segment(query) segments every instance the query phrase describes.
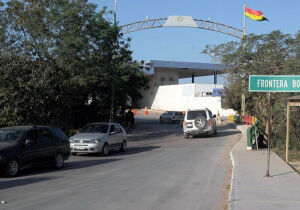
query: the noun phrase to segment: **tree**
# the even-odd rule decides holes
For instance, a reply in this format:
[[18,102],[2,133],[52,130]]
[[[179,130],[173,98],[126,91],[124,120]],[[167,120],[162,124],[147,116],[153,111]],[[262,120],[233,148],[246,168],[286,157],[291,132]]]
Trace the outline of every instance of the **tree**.
[[[87,122],[106,120],[108,119],[111,101],[112,75],[116,78],[117,87],[115,101],[117,106],[126,102],[128,96],[139,97],[139,89],[146,85],[145,76],[138,69],[138,62],[132,60],[132,53],[129,49],[129,39],[124,39],[117,28],[105,17],[109,14],[104,6],[100,12],[96,12],[96,5],[88,3],[83,0],[51,0],[25,1],[11,0],[0,11],[0,57],[1,65],[0,72],[3,77],[0,87],[2,91],[0,99],[0,113],[1,117],[0,124],[4,125],[25,124],[54,124],[65,128],[78,127]],[[17,81],[9,82],[4,81],[4,78]],[[12,98],[15,103],[9,103]]]
[[[267,129],[267,98],[265,93],[255,93],[247,91],[249,75],[288,75],[299,74],[299,63],[300,41],[299,33],[294,37],[287,34],[283,34],[279,31],[274,31],[268,34],[264,34],[260,35],[250,34],[240,41],[223,44],[216,46],[207,46],[203,53],[214,54],[225,64],[231,66],[231,70],[228,71],[228,75],[229,85],[226,89],[227,96],[225,101],[228,107],[235,109],[239,112],[241,105],[241,93],[244,92],[246,96],[246,101],[247,113],[258,118],[262,129]],[[272,131],[282,138],[282,131],[286,125],[281,123],[285,118],[286,99],[292,95],[291,93],[277,93],[272,95],[272,113],[271,124],[277,128],[280,126],[280,128]]]

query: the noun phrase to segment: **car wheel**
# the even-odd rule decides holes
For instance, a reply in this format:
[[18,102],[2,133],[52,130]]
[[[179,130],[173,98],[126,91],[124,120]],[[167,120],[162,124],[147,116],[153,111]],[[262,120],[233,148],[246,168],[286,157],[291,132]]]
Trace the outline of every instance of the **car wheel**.
[[5,170],[5,176],[8,177],[13,177],[17,175],[19,171],[19,164],[17,160],[15,159],[11,159],[7,164]]
[[120,152],[125,152],[127,149],[127,142],[128,141],[124,140],[120,149]]
[[163,123],[163,120],[160,116],[160,122]]
[[199,116],[201,117],[197,117],[195,120],[195,122],[194,122],[196,127],[200,129],[204,129],[207,125],[207,119],[205,117]]
[[107,143],[105,143],[102,149],[101,155],[104,156],[108,156],[109,152],[109,147]]
[[63,153],[57,153],[55,156],[55,161],[54,159],[55,163],[54,161],[54,167],[58,169],[62,168],[64,164],[64,158],[62,154]]

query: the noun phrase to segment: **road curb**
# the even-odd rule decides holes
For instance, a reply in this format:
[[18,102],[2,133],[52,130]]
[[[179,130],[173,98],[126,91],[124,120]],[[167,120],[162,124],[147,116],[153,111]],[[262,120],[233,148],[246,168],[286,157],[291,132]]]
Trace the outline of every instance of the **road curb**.
[[237,172],[238,166],[237,168],[238,163],[234,156],[234,151],[236,146],[237,148],[238,143],[242,140],[243,136],[243,131],[241,130],[237,127],[236,129],[240,131],[242,134],[239,139],[235,144],[231,150],[230,152],[230,156],[232,165],[232,172],[230,190],[229,195],[228,206],[228,210],[236,210],[236,202],[238,201],[237,196],[236,183],[238,178],[237,177]]
[[228,209],[230,210],[234,210],[236,209],[235,204],[235,203],[237,200],[237,194],[235,188],[234,184],[233,186],[234,181],[236,178],[235,172],[236,170],[235,165],[235,161],[233,156],[233,152],[231,150],[230,155],[230,156],[232,164],[232,171],[231,182],[229,196],[228,205]]

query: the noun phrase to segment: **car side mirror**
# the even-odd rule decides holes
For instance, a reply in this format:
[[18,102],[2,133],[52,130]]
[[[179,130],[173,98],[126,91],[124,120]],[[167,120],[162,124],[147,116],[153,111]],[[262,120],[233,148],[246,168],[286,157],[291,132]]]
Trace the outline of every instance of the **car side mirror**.
[[215,114],[211,117],[216,118],[216,115]]
[[33,141],[29,139],[26,139],[25,141],[25,145],[32,145],[33,143]]

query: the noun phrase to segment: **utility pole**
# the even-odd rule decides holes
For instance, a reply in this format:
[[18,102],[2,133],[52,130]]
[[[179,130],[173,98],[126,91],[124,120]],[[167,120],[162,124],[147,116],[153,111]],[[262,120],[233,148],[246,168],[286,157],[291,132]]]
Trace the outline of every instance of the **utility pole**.
[[[114,116],[115,98],[115,66],[113,62],[112,65],[112,89],[111,104],[110,117],[109,121],[112,122],[114,121]],[[117,0],[115,0],[114,3],[114,34],[115,32],[116,34],[117,24],[116,18],[117,8]],[[115,34],[113,35],[116,36],[114,42],[115,42],[113,47],[113,51],[112,62],[116,56],[116,49],[114,48],[118,47],[117,42],[117,35]]]

